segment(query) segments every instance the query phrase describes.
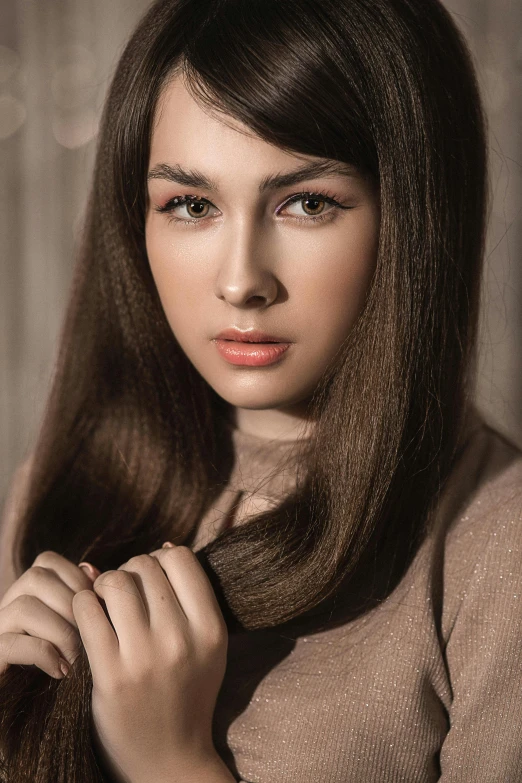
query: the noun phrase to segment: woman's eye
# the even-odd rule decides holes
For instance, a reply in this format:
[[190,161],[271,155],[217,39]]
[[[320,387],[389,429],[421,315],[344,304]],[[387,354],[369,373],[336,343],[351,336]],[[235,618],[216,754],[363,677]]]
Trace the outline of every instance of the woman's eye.
[[[209,212],[209,208],[213,206],[210,202],[205,199],[191,196],[178,196],[169,200],[164,206],[155,208],[160,213],[167,213],[172,220],[179,220],[183,222],[197,222],[203,218],[208,217]],[[183,210],[186,210],[184,217]]]
[[311,219],[325,216],[332,210],[327,208],[328,206],[332,207],[341,206],[336,200],[323,194],[301,193],[292,197],[283,204],[280,211],[294,205],[298,206],[304,211],[295,213],[292,215],[298,218]]
[[[303,211],[289,212],[290,218],[295,221],[311,223],[334,218],[339,209],[350,209],[350,207],[342,205],[334,198],[322,193],[303,192],[294,195],[285,201],[275,214],[279,215],[282,211],[294,206],[299,207]],[[217,209],[207,199],[194,196],[176,196],[168,201],[164,206],[154,208],[157,212],[167,214],[169,221],[182,222],[192,224],[203,222],[204,218],[212,217],[211,208]]]

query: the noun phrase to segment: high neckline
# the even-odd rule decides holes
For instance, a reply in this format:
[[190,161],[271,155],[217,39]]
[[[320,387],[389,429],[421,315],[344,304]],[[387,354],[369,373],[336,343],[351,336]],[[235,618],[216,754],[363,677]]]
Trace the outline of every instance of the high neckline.
[[295,481],[295,473],[300,456],[307,448],[310,438],[297,437],[292,439],[283,439],[268,438],[233,427],[232,434],[235,456],[235,464],[230,480],[231,486],[244,489],[248,492],[257,492],[263,487],[262,492],[279,496],[283,493],[288,491]]
[[[246,519],[273,507],[295,490],[297,483],[301,456],[306,451],[310,438],[274,439],[246,432],[227,422],[232,439],[234,454],[234,463],[230,474],[221,494],[214,502],[201,522],[193,544],[196,549],[204,546],[230,524],[239,524]],[[235,519],[230,522],[230,514]]]
[[253,433],[247,432],[237,427],[232,428],[233,435],[236,439],[244,441],[250,441],[254,443],[264,444],[274,446],[289,444],[294,444],[298,442],[310,440],[311,436],[310,435],[304,436],[298,436],[290,438],[272,438]]

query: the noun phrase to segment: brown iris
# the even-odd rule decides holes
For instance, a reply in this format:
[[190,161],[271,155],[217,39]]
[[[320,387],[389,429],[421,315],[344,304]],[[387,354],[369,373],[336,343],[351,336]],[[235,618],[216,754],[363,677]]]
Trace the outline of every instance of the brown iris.
[[[309,197],[301,199],[302,204],[306,205],[313,204],[318,205],[322,208],[318,211],[321,212],[326,202],[316,197]],[[311,214],[318,214],[314,211],[314,207],[312,205],[312,210]],[[308,206],[304,206],[306,212],[309,208]]]
[[[202,217],[206,216],[207,212],[203,211],[206,209],[208,212],[209,203],[196,200],[190,200],[186,202],[187,212],[193,217]],[[195,214],[191,214],[191,210],[195,208],[196,210]]]

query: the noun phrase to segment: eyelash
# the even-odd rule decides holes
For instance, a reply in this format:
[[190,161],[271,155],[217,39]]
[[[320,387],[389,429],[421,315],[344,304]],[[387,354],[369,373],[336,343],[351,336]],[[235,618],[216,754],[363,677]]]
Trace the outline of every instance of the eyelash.
[[[159,213],[167,215],[169,222],[174,222],[188,224],[195,224],[204,222],[204,218],[194,218],[184,219],[175,217],[171,212],[176,208],[190,202],[205,203],[212,204],[209,200],[203,197],[201,198],[191,195],[184,196],[176,196],[170,199],[165,205],[153,208]],[[351,209],[352,207],[346,206],[340,203],[334,195],[331,196],[324,193],[306,192],[302,192],[292,196],[284,202],[283,207],[308,199],[314,199],[327,202],[338,209]],[[305,216],[292,216],[292,219],[300,223],[316,223],[337,218],[336,210],[332,209],[321,215],[304,217]]]

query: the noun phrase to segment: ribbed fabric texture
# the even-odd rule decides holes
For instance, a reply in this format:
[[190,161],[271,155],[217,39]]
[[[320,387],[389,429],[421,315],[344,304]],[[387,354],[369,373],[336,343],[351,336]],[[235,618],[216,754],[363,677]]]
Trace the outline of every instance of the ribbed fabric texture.
[[227,484],[212,506],[200,522],[191,548],[196,551],[214,538],[223,529],[242,520],[275,506],[287,494],[295,488],[298,474],[297,469],[300,451],[306,448],[309,439],[295,440],[275,440],[252,435],[236,428],[232,430],[235,458],[233,469]]
[[[217,702],[214,721],[216,747],[238,779],[258,783],[433,783],[508,783],[522,781],[522,453],[476,415],[462,453],[439,504],[437,520],[400,584],[380,606],[355,621],[293,640],[268,630],[230,635],[227,672]],[[208,541],[217,532],[227,506],[242,488],[251,501],[274,502],[292,487],[292,442],[276,443],[235,430],[236,465],[228,489],[202,522]],[[263,478],[284,463],[284,477]]]

